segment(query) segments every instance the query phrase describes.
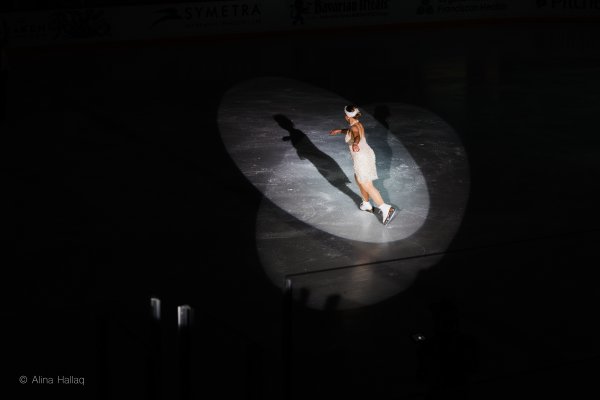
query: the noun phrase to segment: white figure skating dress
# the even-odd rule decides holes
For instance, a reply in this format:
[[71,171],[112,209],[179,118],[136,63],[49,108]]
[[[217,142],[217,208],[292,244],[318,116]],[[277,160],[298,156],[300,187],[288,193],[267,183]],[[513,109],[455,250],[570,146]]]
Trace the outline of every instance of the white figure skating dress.
[[360,126],[358,130],[362,131],[360,140],[358,144],[359,148],[358,152],[352,151],[352,136],[350,132],[347,133],[345,137],[345,142],[348,143],[351,156],[352,156],[354,169],[356,176],[360,182],[370,181],[378,179],[376,168],[376,160],[374,151],[368,144],[365,138],[364,131]]

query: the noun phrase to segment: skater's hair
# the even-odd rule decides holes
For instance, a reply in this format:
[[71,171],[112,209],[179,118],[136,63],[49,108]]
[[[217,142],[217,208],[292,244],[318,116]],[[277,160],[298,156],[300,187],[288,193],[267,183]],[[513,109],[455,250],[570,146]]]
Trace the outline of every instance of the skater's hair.
[[[344,110],[346,114],[347,115],[357,119],[362,116],[356,105],[349,105],[345,106]],[[355,116],[350,114],[354,114],[355,112]]]

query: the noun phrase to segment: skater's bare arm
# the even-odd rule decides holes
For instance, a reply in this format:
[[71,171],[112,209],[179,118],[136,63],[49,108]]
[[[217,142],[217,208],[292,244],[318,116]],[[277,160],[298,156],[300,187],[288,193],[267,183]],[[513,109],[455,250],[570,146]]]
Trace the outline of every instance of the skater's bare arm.
[[335,129],[330,131],[330,135],[346,134],[349,130],[350,129]]

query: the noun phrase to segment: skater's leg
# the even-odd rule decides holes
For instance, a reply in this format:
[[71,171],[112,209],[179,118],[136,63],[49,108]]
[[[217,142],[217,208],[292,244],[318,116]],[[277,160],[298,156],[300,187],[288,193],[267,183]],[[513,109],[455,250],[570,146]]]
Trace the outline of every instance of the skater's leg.
[[[360,183],[361,189],[365,189],[366,194],[372,198],[376,205],[378,207],[384,203],[380,193],[377,188],[373,185],[372,181],[366,181]],[[361,191],[362,194],[362,190]]]
[[373,212],[373,207],[369,200],[370,198],[369,194],[355,174],[354,176],[360,191],[362,199],[362,201],[359,207],[361,210],[369,212]]
[[369,201],[370,198],[369,194],[362,184],[358,179],[356,175],[357,174],[354,174],[355,180],[359,188],[363,201],[365,202]]
[[396,214],[397,210],[392,206],[384,202],[379,191],[372,183],[372,180],[367,182],[362,182],[363,186],[370,196],[375,202],[377,206],[382,212],[382,221],[385,226],[393,219]]

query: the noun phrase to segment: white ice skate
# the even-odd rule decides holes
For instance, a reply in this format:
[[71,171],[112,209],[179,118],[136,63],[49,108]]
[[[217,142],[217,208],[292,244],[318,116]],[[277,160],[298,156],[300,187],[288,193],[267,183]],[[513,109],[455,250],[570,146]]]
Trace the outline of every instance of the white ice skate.
[[397,213],[397,209],[393,206],[385,204],[382,204],[379,208],[382,214],[382,221],[383,225],[387,225],[393,220]]
[[368,212],[373,213],[373,207],[369,201],[363,201],[362,203],[361,201],[360,207],[359,205],[360,210]]

